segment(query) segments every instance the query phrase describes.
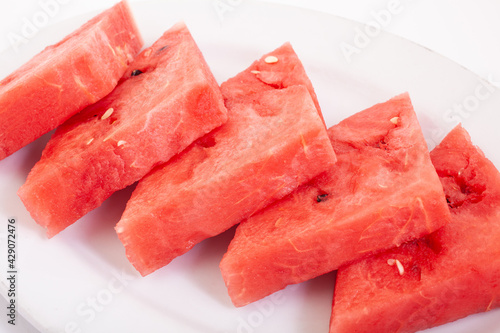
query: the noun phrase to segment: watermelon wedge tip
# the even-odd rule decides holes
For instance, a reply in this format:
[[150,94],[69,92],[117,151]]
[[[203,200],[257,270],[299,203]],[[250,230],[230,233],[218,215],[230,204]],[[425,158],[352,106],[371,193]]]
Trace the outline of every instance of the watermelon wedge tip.
[[42,156],[30,172],[24,185],[19,189],[18,194],[35,221],[47,229],[48,236],[52,237],[98,206],[114,192],[134,183],[156,166],[165,162],[188,146],[195,140],[227,121],[227,113],[219,86],[185,24],[179,23],[168,30],[151,46],[142,51],[126,70],[118,85],[110,94],[73,117],[58,128],[43,151]]
[[89,105],[95,103],[113,90],[121,77],[142,46],[143,42],[127,3],[122,1],[92,19],[55,45],[49,46],[0,82],[0,160],[8,156],[61,124],[66,120]]
[[[293,48],[287,43],[255,62],[247,69],[222,84],[221,88],[228,111],[229,119],[226,123],[198,141],[170,162],[154,170],[139,182],[116,228],[119,238],[124,243],[128,259],[142,275],[147,275],[164,266],[203,240],[221,233],[278,199],[325,170],[335,162],[335,155],[331,147],[312,86]],[[279,60],[271,63],[264,60],[270,55]]]
[[433,163],[441,180],[451,213],[451,222],[431,234],[382,253],[339,269],[336,282],[330,327],[330,333],[368,332],[372,333],[415,332],[453,321],[475,313],[487,311],[500,307],[500,173],[496,168],[472,142],[464,127],[457,125],[430,154]]
[[240,224],[220,264],[221,271],[231,299],[236,306],[242,306],[260,299],[291,284],[299,283],[337,269],[343,265],[434,231],[449,221],[450,216],[439,179],[431,163],[426,144],[408,94],[402,94],[354,115],[329,128],[328,134],[337,157],[336,164],[283,199],[268,207]]

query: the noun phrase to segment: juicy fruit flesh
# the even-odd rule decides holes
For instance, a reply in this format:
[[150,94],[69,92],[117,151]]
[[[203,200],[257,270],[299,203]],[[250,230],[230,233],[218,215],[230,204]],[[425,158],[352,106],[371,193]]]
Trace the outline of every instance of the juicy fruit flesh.
[[[202,240],[220,233],[277,199],[287,194],[299,185],[315,176],[334,162],[335,157],[327,136],[326,130],[317,110],[315,96],[311,96],[312,87],[297,57],[288,43],[271,53],[280,60],[275,65],[264,63],[265,56],[242,73],[222,84],[221,88],[229,114],[228,122],[192,146],[171,162],[147,176],[138,184],[116,229],[125,246],[129,259],[141,274],[146,275],[167,264],[175,257],[187,251]],[[261,74],[270,75],[275,73],[274,80],[278,80],[281,75],[285,77],[278,88],[261,80]],[[296,74],[292,77],[287,77],[290,71]]]
[[77,112],[108,94],[116,85],[119,79],[142,46],[142,40],[126,3],[121,2],[91,20],[57,44],[48,47],[6,78],[0,84],[0,159],[6,157],[37,138],[55,128]]
[[184,24],[178,24],[170,29],[152,46],[141,52],[125,73],[118,87],[104,99],[84,110],[59,127],[43,151],[42,158],[35,166],[28,177],[26,184],[21,187],[19,195],[36,221],[47,228],[48,236],[53,236],[91,210],[97,207],[114,192],[127,186],[140,179],[158,164],[165,162],[185,148],[195,140],[226,121],[227,116],[220,90],[189,32]]
[[[321,109],[315,92],[311,82],[308,77],[301,62],[290,43],[286,43],[270,53],[263,56],[252,64],[249,68],[236,75],[231,81],[239,84],[226,84],[221,86],[225,97],[226,103],[230,105],[234,103],[251,102],[255,102],[255,93],[280,89],[297,85],[302,85],[306,87],[309,92],[320,117],[323,119]],[[274,57],[279,60],[273,63],[265,60],[270,56]]]
[[[437,231],[421,239],[406,243],[400,247],[340,269],[337,277],[331,323],[331,332],[413,332],[446,323],[477,312],[487,311],[500,306],[500,231],[500,211],[497,204],[500,200],[500,174],[491,162],[486,159],[481,151],[472,145],[470,138],[463,128],[457,126],[431,153],[431,158],[441,179],[452,216],[451,222]],[[389,260],[398,260],[403,268],[402,273],[393,266],[388,265]]]
[[[267,110],[275,110],[279,115],[263,117],[255,113],[251,106],[241,105],[230,108],[230,117],[239,118],[234,123],[231,119],[213,135],[215,146],[203,148],[203,143],[195,145],[170,164],[144,178],[138,185],[117,228],[131,261],[143,276],[163,266],[179,255],[184,253],[201,240],[219,234],[274,200],[287,194],[300,183],[317,174],[333,161],[333,151],[328,149],[328,138],[307,91],[299,87],[264,93],[260,100]],[[150,244],[154,244],[153,248],[143,245],[143,238]],[[284,101],[285,105],[274,102],[278,99]],[[297,109],[307,115],[301,117]],[[266,105],[266,96],[272,104]]]
[[240,224],[226,254],[221,263],[221,269],[233,303],[239,307],[283,288],[289,284],[301,282],[333,270],[349,262],[431,232],[443,225],[450,218],[440,182],[430,161],[426,145],[408,96],[403,95],[356,114],[328,130],[332,145],[337,154],[338,161],[335,166],[286,198]]

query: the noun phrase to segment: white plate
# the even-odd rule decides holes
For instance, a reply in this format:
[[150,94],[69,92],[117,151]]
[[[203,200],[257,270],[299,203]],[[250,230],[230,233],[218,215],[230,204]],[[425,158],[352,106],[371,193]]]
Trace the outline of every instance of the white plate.
[[[1,237],[0,292],[5,298],[7,290],[5,274],[7,270],[6,239],[7,219],[14,216],[17,221],[17,310],[42,332],[289,332],[328,332],[333,286],[333,275],[329,274],[299,285],[290,287],[276,295],[242,308],[233,307],[227,294],[218,266],[233,231],[203,242],[168,266],[144,278],[140,277],[126,259],[123,247],[113,230],[131,190],[127,189],[114,195],[100,207],[52,239],[46,239],[43,229],[34,223],[16,195],[17,190],[40,155],[48,135],[0,162],[0,229]],[[413,43],[335,16],[284,6],[237,0],[154,1],[137,3],[131,6],[148,45],[178,20],[185,20],[220,83],[244,69],[255,59],[279,46],[286,41],[291,41],[313,82],[329,126],[354,113],[405,91],[409,91],[431,149],[460,119],[470,132],[474,141],[500,167],[500,155],[496,146],[500,139],[499,122],[500,92],[464,68]],[[1,78],[12,71],[46,45],[56,42],[93,15],[89,15],[45,29],[16,52],[10,50],[0,55]],[[500,332],[500,310],[493,310],[429,330],[434,333],[467,332]],[[341,47],[348,48],[347,43],[357,49],[348,62]]]

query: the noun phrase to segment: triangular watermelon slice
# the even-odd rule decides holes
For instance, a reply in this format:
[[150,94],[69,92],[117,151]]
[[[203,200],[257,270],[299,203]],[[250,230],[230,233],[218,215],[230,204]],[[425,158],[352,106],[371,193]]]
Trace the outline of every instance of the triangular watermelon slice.
[[179,23],[169,30],[149,48],[140,53],[127,70],[116,89],[104,99],[82,111],[58,128],[43,152],[41,160],[36,164],[18,193],[36,222],[47,228],[48,237],[53,236],[99,205],[114,192],[124,188],[140,179],[154,167],[167,161],[199,138],[227,120],[227,114],[220,89],[190,33],[183,23]]
[[430,160],[426,144],[408,94],[403,94],[352,116],[327,130],[338,159],[337,164],[326,173],[321,175],[286,198],[260,212],[238,226],[236,233],[220,265],[231,299],[236,306],[243,306],[281,289],[290,284],[299,283],[333,270],[346,263],[432,232],[449,220],[449,213],[440,182]]
[[193,145],[171,162],[151,173],[139,182],[116,229],[131,262],[142,275],[146,275],[167,264],[176,257],[186,252],[196,244],[209,237],[219,234],[274,201],[282,197],[331,166],[336,160],[320,115],[310,81],[290,44],[286,44],[254,63],[242,73],[222,84],[221,89],[224,96],[229,116],[228,122]]
[[91,20],[57,44],[48,47],[14,72],[0,82],[0,160],[9,155],[53,129],[84,108],[102,98],[112,91],[130,63],[140,50],[143,43],[126,2],[120,2]]
[[336,283],[330,333],[367,332],[371,333],[414,332],[446,323],[474,313],[487,311],[500,306],[500,173],[478,148],[473,145],[467,132],[459,125],[449,133],[441,143],[431,153],[431,158],[443,185],[452,218],[449,224],[432,234],[339,270]]

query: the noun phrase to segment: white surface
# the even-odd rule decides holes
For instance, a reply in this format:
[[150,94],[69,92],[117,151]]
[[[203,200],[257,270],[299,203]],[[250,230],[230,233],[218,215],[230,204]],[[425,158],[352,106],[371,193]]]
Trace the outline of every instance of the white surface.
[[[172,332],[327,332],[332,288],[329,275],[279,293],[281,298],[270,298],[241,309],[232,308],[218,269],[218,263],[230,238],[230,232],[205,242],[167,267],[146,278],[140,278],[126,260],[122,247],[113,230],[129,191],[119,193],[97,210],[50,241],[46,240],[42,230],[31,221],[15,194],[43,146],[45,137],[0,163],[0,235],[5,229],[6,217],[14,215],[18,220],[19,306],[28,319],[44,332],[62,332],[74,322],[84,332],[164,332],[167,326]],[[500,135],[496,129],[499,120],[500,94],[467,70],[448,60],[403,39],[379,33],[348,62],[338,47],[343,43],[354,45],[357,31],[365,28],[352,22],[323,14],[285,7],[269,6],[246,0],[200,1],[194,3],[166,1],[154,3],[147,1],[130,1],[146,41],[150,43],[180,18],[184,18],[220,82],[242,70],[253,60],[290,39],[313,81],[329,126],[349,115],[406,90],[410,91],[427,139],[432,147],[457,120],[462,120],[476,142],[499,167],[500,155],[492,142],[498,142]],[[494,1],[453,1],[423,1],[400,1],[398,13],[392,16],[385,28],[434,49],[485,77],[500,82],[500,51],[495,39],[500,23],[495,16],[500,8]],[[53,16],[16,52],[2,55],[0,73],[3,77],[48,43],[55,42],[84,21],[82,16],[69,23],[64,19],[92,10],[108,7],[116,1],[59,1]],[[292,1],[301,8],[306,6],[366,22],[374,20],[373,14],[392,7],[391,1],[306,1]],[[4,36],[0,49],[8,46],[8,34],[21,33],[23,24],[40,14],[44,1],[25,0],[0,4],[5,20],[0,22]],[[496,310],[434,329],[428,332],[500,332],[500,312]],[[0,332],[37,332],[18,317],[19,325],[13,329],[0,319]],[[224,13],[215,11],[214,3],[230,5]],[[0,262],[3,275],[5,263]]]
[[[483,77],[490,78],[500,86],[500,44],[497,39],[500,28],[500,2],[496,0],[479,0],[475,1],[463,0],[355,0],[348,1],[340,0],[261,0],[267,2],[291,4],[299,7],[313,9],[366,23],[374,20],[374,14],[388,8],[389,4],[395,2],[399,3],[403,9],[400,13],[394,16],[383,29],[420,44],[455,61]],[[10,44],[8,37],[9,33],[20,34],[26,19],[32,22],[34,15],[46,8],[43,4],[56,2],[59,6],[52,6],[56,9],[46,24],[51,25],[74,16],[94,10],[101,10],[114,4],[117,0],[18,0],[0,2],[0,9],[3,14],[0,23],[0,50]],[[241,5],[250,0],[205,0],[206,4],[225,3],[241,9]],[[132,3],[148,0],[128,0]],[[197,7],[192,11],[199,11]]]

